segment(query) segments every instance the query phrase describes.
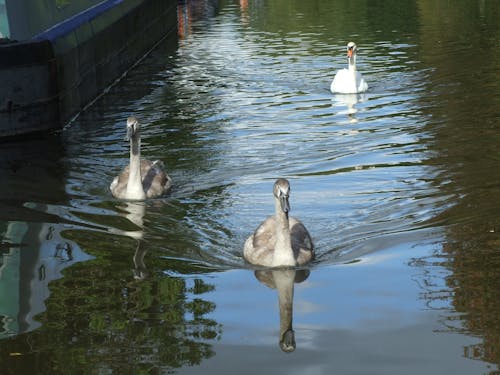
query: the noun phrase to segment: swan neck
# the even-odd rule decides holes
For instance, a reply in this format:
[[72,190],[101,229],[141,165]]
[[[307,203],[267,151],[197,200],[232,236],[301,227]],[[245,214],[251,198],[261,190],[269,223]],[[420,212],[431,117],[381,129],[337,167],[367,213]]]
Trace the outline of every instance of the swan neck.
[[135,135],[130,138],[130,157],[132,158],[133,154],[135,156],[138,156],[140,159],[140,151],[141,141],[140,136],[137,132]]
[[275,205],[276,215],[276,243],[273,256],[273,267],[286,266],[295,266],[295,260],[291,244],[291,239],[288,213],[283,212],[279,199],[276,199]]
[[129,176],[127,186],[127,195],[126,193],[128,199],[144,199],[145,195],[142,184],[141,168],[140,153],[140,138],[137,136],[133,136],[130,141],[130,155],[129,172]]
[[352,57],[348,58],[348,69],[349,71],[354,73],[356,70],[356,54],[353,54]]

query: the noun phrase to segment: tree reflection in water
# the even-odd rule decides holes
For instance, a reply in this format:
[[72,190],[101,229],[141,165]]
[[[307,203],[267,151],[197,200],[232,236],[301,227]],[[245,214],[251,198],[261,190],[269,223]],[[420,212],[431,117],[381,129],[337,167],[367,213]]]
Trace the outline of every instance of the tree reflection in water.
[[496,228],[485,224],[478,226],[460,226],[452,230],[454,238],[443,245],[443,251],[449,258],[449,267],[454,271],[446,280],[447,287],[452,290],[453,298],[452,302],[454,310],[460,313],[463,317],[463,325],[467,332],[481,336],[483,343],[465,348],[464,355],[473,359],[480,359],[496,364],[500,363],[500,256],[499,252],[500,240],[498,233],[499,227],[497,222]]
[[56,368],[65,373],[101,373],[105,372],[134,373],[143,371],[168,372],[180,367],[199,364],[203,359],[212,357],[211,341],[220,337],[222,328],[217,322],[204,317],[215,309],[215,304],[202,298],[204,294],[213,290],[214,286],[206,283],[202,278],[176,277],[166,276],[163,271],[169,268],[161,257],[142,258],[142,266],[148,267],[148,277],[136,279],[131,271],[131,261],[138,254],[132,249],[125,257],[123,249],[118,248],[126,242],[115,243],[107,234],[96,243],[95,232],[90,241],[83,232],[69,231],[65,235],[96,256],[95,260],[77,264],[65,270],[65,277],[50,284],[51,296],[46,302],[46,311],[36,318],[43,324],[38,330],[13,337],[0,346],[0,354],[9,374],[29,373],[34,367],[41,373],[57,373]]
[[[462,2],[460,9],[445,2],[419,1],[418,6],[422,21],[419,46],[423,63],[434,68],[429,77],[426,97],[422,97],[423,114],[431,120],[427,128],[431,136],[428,146],[432,156],[427,163],[438,167],[442,171],[433,183],[438,186],[443,197],[447,197],[454,204],[430,223],[434,227],[444,227],[446,238],[434,258],[420,261],[426,270],[423,286],[426,300],[435,308],[444,306],[443,322],[447,330],[473,335],[481,339],[482,343],[465,347],[464,356],[500,365],[500,203],[499,199],[500,185],[498,142],[498,116],[498,64],[500,53],[497,47],[499,34],[498,23],[499,8],[493,3]],[[445,54],[436,52],[436,35],[442,36],[439,42],[441,46],[454,46]],[[445,25],[442,21],[444,14],[449,21]]]

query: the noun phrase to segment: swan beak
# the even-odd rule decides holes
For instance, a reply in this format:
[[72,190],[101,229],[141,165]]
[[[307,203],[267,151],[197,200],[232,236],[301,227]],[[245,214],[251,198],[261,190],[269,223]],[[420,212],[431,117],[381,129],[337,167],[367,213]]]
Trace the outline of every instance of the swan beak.
[[353,54],[353,50],[352,48],[348,48],[347,53],[348,58],[351,58]]
[[290,210],[289,198],[288,195],[282,194],[280,197],[280,203],[282,211],[287,214]]

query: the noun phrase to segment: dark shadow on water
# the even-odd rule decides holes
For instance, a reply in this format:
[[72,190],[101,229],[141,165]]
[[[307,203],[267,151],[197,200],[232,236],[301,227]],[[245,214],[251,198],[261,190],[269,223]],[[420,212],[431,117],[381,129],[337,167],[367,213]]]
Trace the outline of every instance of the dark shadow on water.
[[22,220],[30,217],[25,206],[26,202],[49,204],[63,204],[69,201],[64,189],[64,184],[67,174],[66,168],[62,160],[65,155],[65,149],[59,133],[40,136],[36,138],[29,138],[4,141],[0,143],[0,206],[0,220]]

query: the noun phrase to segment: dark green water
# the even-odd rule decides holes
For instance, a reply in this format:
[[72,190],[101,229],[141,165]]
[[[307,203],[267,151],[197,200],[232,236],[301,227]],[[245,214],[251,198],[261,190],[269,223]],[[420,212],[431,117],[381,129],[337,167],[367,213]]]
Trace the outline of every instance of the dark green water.
[[[254,373],[351,374],[497,374],[500,361],[500,9],[499,1],[247,1],[235,2],[195,1],[179,5],[180,40],[166,42],[129,75],[62,132],[36,140],[0,144],[0,228],[2,235],[0,266],[0,365],[2,374]],[[316,244],[317,258],[303,273],[283,272],[256,275],[242,258],[243,243],[261,221],[273,212],[272,185],[277,176],[290,179],[292,214],[304,221]],[[133,113],[143,121],[143,156],[165,162],[176,187],[169,197],[129,205],[112,198],[107,186],[128,161],[128,144],[123,141],[126,117]],[[336,70],[346,66],[345,44],[352,39],[359,45],[358,66],[371,88],[360,96],[333,96],[328,90]],[[279,349],[280,310],[277,287],[283,299],[292,293],[296,351],[286,354]],[[291,316],[290,301],[280,307],[282,317]]]

